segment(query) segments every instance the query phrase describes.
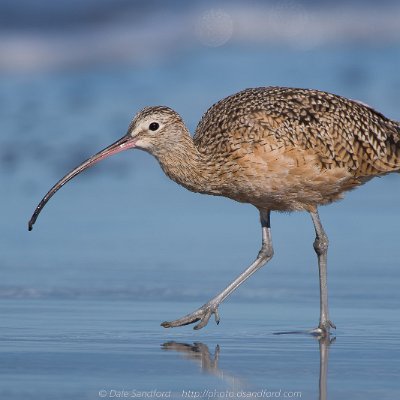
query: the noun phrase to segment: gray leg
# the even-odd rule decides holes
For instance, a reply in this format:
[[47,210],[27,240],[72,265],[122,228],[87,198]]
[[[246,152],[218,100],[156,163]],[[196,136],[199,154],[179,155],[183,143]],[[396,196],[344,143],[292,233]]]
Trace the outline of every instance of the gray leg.
[[334,324],[329,319],[328,300],[327,277],[327,253],[329,241],[321,223],[317,208],[315,211],[311,211],[310,213],[314,226],[316,234],[316,238],[314,242],[314,248],[318,257],[320,292],[320,320],[318,328],[314,329],[312,333],[324,334],[330,330],[330,327],[336,328]]
[[212,314],[214,314],[217,325],[219,322],[218,306],[223,301],[246,280],[254,273],[271,259],[273,255],[273,251],[271,235],[270,220],[270,211],[266,211],[260,210],[260,216],[262,228],[262,246],[256,259],[250,266],[219,294],[194,312],[174,321],[168,322],[163,322],[161,325],[166,328],[181,326],[186,325],[200,321],[193,329],[200,329],[206,326]]

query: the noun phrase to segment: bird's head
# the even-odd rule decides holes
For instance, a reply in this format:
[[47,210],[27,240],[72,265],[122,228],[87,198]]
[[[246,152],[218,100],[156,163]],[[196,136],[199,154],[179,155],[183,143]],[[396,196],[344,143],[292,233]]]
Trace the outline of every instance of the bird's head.
[[183,121],[179,114],[170,108],[162,106],[146,107],[136,115],[129,126],[127,135],[134,144],[136,148],[147,151],[156,156],[160,153],[169,151],[182,139],[182,135],[186,135],[187,131]]
[[187,130],[179,114],[170,108],[161,106],[155,107],[146,107],[136,115],[130,124],[127,133],[120,139],[91,157],[75,168],[56,183],[43,198],[36,208],[29,222],[29,230],[31,230],[40,212],[53,195],[70,180],[86,169],[105,158],[122,151],[135,148],[147,151],[157,157],[161,154],[172,150],[178,141],[182,139],[182,136],[187,135]]

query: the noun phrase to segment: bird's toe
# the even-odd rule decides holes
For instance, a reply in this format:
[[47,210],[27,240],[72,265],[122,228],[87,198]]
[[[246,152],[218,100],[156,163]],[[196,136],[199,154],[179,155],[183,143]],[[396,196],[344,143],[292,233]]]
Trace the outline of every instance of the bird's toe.
[[336,329],[336,326],[332,321],[328,320],[327,322],[329,323],[330,327],[333,327],[331,328]]
[[207,325],[211,316],[211,312],[210,311],[206,311],[208,312],[205,312],[199,323],[192,329],[197,330],[201,329]]
[[182,318],[172,321],[164,321],[164,322],[160,324],[165,328],[169,328],[183,326],[191,324],[201,320],[201,318],[196,315],[191,314]]
[[330,331],[330,328],[336,329],[336,328],[335,324],[331,321],[330,320],[327,320],[320,322],[318,327],[308,332],[310,333],[317,336],[325,336],[329,335]]
[[212,314],[214,314],[216,323],[219,324],[220,319],[218,311],[218,307],[207,304],[194,312],[174,321],[166,321],[160,324],[165,328],[169,328],[188,325],[200,321],[197,325],[195,325],[193,329],[197,330],[201,329],[208,324],[210,318]]

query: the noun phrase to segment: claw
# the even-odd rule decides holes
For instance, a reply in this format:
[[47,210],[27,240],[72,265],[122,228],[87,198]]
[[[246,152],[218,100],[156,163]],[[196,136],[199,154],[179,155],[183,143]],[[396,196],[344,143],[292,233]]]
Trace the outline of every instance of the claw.
[[216,308],[214,312],[215,320],[216,324],[219,325],[220,319],[218,308]]
[[332,321],[328,320],[327,320],[321,323],[320,323],[318,327],[309,331],[309,333],[310,333],[317,336],[325,336],[329,335],[330,328],[336,329],[336,327],[335,325]]
[[212,314],[214,314],[216,323],[219,324],[220,319],[218,309],[218,307],[212,306],[207,304],[197,310],[191,314],[189,314],[179,319],[172,321],[166,321],[160,324],[165,328],[169,328],[187,325],[200,321],[197,325],[195,325],[193,329],[197,330],[201,329],[208,324],[210,318]]

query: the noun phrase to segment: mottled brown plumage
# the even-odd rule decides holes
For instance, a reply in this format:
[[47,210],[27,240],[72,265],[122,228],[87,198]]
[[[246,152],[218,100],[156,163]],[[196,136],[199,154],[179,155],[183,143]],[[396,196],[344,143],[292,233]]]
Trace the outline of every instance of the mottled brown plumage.
[[129,126],[127,135],[89,159],[61,179],[46,195],[39,204],[29,223],[30,230],[42,208],[57,190],[80,172],[109,155],[131,148],[137,148],[147,151],[156,157],[165,173],[172,179],[192,191],[231,198],[237,201],[252,204],[259,209],[262,228],[262,247],[255,261],[224,290],[193,313],[175,321],[162,323],[163,327],[174,327],[200,321],[195,328],[199,329],[206,325],[212,313],[219,322],[218,305],[260,267],[270,260],[273,254],[270,226],[270,212],[304,210],[310,213],[316,232],[314,247],[317,254],[320,273],[320,323],[313,333],[325,334],[335,325],[329,320],[326,273],[326,261],[328,241],[319,218],[317,207],[339,199],[343,193],[371,179],[400,169],[400,124],[387,118],[373,109],[361,103],[328,93],[315,90],[274,87],[265,87],[245,90],[219,101],[204,114],[192,139],[180,115],[168,107],[147,107],[137,114]]
[[[228,97],[215,104],[205,113],[196,130],[192,143],[188,134],[181,136],[179,141],[172,146],[168,143],[151,152],[156,156],[167,175],[190,190],[205,193],[225,196],[241,202],[251,203],[260,208],[283,211],[310,210],[316,206],[326,204],[341,198],[343,192],[365,182],[373,177],[395,171],[400,168],[400,125],[365,105],[336,95],[315,90],[273,87],[248,89]],[[152,113],[168,115],[172,124],[187,132],[178,114],[167,108],[149,108],[135,118],[139,119]]]

